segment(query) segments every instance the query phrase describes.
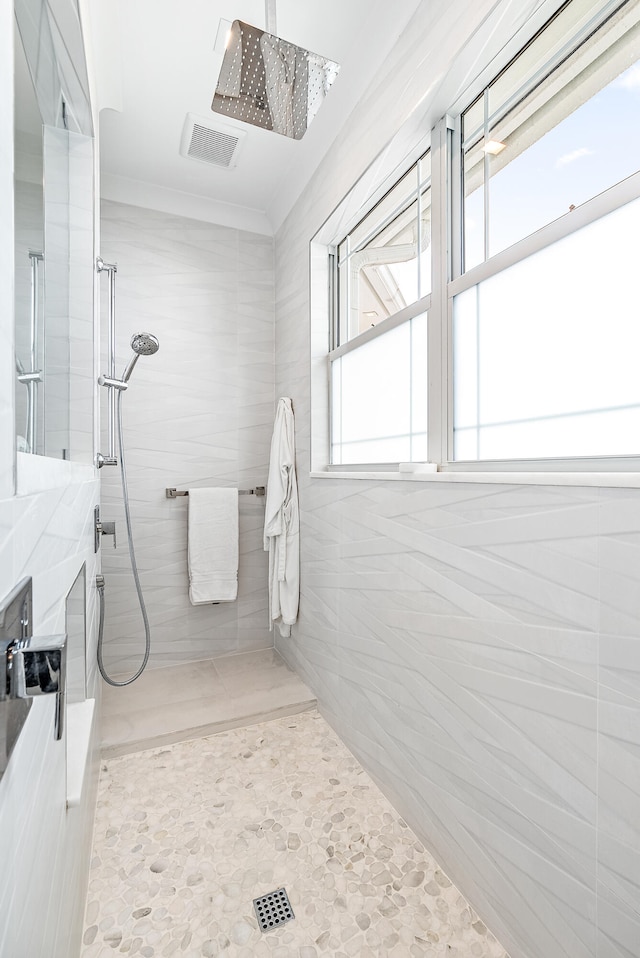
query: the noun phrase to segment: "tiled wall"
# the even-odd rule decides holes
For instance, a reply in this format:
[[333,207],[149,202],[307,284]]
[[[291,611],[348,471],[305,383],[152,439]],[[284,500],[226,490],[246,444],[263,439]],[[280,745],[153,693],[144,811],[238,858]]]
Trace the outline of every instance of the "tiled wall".
[[296,414],[302,528],[300,620],[290,640],[277,638],[277,647],[317,694],[322,711],[412,824],[514,958],[636,958],[640,952],[640,498],[639,490],[327,479],[310,479],[308,242],[336,204],[410,112],[412,91],[434,79],[428,65],[454,60],[474,17],[460,2],[443,16],[459,17],[446,36],[433,23],[431,5],[423,4],[381,72],[380,85],[357,112],[280,232],[276,242],[276,389],[293,398]]
[[[0,785],[0,861],[4,862],[0,872],[0,955],[15,958],[34,956],[69,958],[77,953],[81,935],[97,777],[97,753],[91,757],[80,805],[67,809],[67,751],[74,747],[73,740],[54,741],[53,696],[35,700]],[[96,571],[92,526],[93,506],[99,497],[97,479],[66,481],[40,492],[0,499],[0,591],[3,597],[23,576],[32,576],[34,595],[34,630],[41,635],[65,632],[65,599],[84,561],[87,565],[87,658],[90,663],[87,688],[89,698],[98,695],[95,671],[96,608],[94,583]],[[46,478],[47,460],[37,458]]]
[[[128,360],[130,335],[142,330],[157,334],[161,347],[155,355],[139,360],[123,402],[126,458],[137,559],[152,632],[150,668],[273,646],[267,611],[267,558],[262,545],[264,501],[250,496],[239,497],[240,556],[238,601],[193,607],[188,600],[187,547],[187,498],[167,500],[165,487],[228,486],[251,488],[266,481],[274,408],[273,324],[274,308],[273,240],[268,237],[107,201],[103,205],[101,253],[105,261],[117,263],[116,303],[117,307],[118,374]],[[110,671],[133,671],[141,661],[145,639],[128,556],[118,470],[103,468],[102,518],[118,520],[118,545],[115,553],[106,539],[103,554],[107,602],[104,657]]]
[[[93,550],[92,514],[99,486],[93,468],[26,455],[19,464],[17,496],[14,447],[13,219],[13,115],[12,72],[13,4],[0,5],[0,210],[0,242],[3,254],[0,260],[0,595],[3,599],[24,575],[33,577],[34,630],[41,635],[65,631],[65,598],[84,562],[87,566],[87,658],[95,662],[95,558]],[[73,740],[54,741],[53,696],[34,701],[0,786],[0,955],[10,958],[73,958],[79,951],[97,779],[97,759],[93,754],[79,806],[67,809],[66,749],[73,749]],[[88,677],[88,696],[97,695],[94,666]],[[77,210],[79,216],[86,222],[86,210]],[[90,309],[87,322],[92,326]]]

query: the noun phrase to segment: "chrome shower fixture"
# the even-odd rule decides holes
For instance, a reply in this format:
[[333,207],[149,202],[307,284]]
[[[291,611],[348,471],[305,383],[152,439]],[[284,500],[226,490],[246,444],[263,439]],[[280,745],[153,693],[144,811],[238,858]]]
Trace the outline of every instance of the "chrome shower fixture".
[[96,260],[96,269],[98,273],[107,272],[109,278],[108,293],[108,354],[107,373],[98,377],[98,385],[108,388],[108,419],[109,447],[108,456],[97,452],[96,463],[98,468],[108,465],[119,465],[115,450],[116,430],[116,414],[120,407],[119,398],[128,387],[128,381],[140,355],[151,355],[159,349],[159,340],[150,333],[136,333],[130,341],[134,354],[123,372],[121,379],[117,379],[115,369],[115,281],[118,265],[105,263],[99,256]]
[[[267,31],[236,19],[227,29],[224,55],[211,108],[213,112],[295,139],[302,138],[325,98],[340,69],[336,62],[286,41],[275,35],[275,3],[267,1]],[[269,16],[270,7],[273,15]]]
[[133,335],[130,345],[134,352],[140,355],[153,355],[159,348],[159,340],[153,334],[142,332]]
[[127,383],[140,356],[147,356],[152,355],[158,351],[159,347],[159,339],[154,335],[149,333],[141,332],[133,335],[130,344],[134,354],[125,369],[122,375],[122,382]]

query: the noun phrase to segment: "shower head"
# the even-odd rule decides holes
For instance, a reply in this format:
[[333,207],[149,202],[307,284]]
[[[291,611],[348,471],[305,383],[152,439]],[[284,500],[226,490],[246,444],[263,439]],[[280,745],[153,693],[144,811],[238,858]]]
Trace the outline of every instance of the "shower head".
[[152,334],[143,332],[132,335],[131,343],[131,347],[136,354],[145,356],[154,354],[159,348],[159,340]]
[[132,335],[131,344],[134,354],[124,371],[122,377],[122,381],[126,383],[129,379],[136,364],[140,356],[145,356],[152,355],[159,350],[159,340],[153,334],[143,332]]

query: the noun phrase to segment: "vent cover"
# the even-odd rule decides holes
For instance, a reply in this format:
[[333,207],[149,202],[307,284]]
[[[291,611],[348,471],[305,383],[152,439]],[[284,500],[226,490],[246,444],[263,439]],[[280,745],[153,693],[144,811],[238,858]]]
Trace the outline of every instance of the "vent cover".
[[188,113],[185,123],[182,136],[180,150],[181,155],[221,168],[229,169],[236,165],[239,152],[245,133],[222,124],[211,125],[211,121]]

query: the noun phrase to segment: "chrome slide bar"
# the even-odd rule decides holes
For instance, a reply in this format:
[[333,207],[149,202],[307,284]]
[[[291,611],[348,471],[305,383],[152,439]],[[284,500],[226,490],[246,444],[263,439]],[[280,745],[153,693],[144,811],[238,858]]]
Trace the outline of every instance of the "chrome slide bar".
[[97,464],[100,469],[103,465],[118,465],[118,459],[116,453],[116,409],[117,395],[115,383],[116,379],[115,332],[115,279],[118,265],[105,263],[99,256],[96,260],[96,269],[98,273],[107,272],[109,277],[108,294],[108,313],[107,374],[101,378],[100,384],[109,389],[108,402],[108,453],[106,457],[98,453]]

